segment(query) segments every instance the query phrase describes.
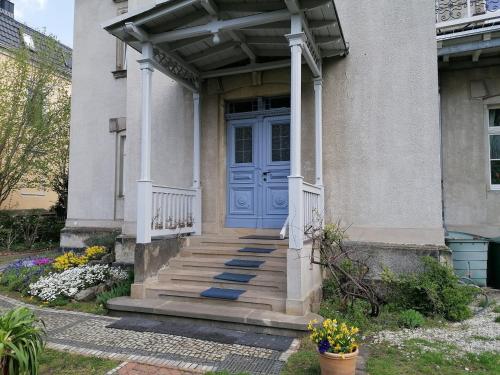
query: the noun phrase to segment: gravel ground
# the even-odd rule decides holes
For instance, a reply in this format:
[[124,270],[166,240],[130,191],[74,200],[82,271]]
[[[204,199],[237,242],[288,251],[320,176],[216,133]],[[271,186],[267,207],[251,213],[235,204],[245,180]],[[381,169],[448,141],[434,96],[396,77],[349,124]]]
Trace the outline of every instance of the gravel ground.
[[[491,351],[500,352],[500,323],[495,322],[495,318],[500,315],[493,312],[493,306],[492,306],[475,315],[473,318],[459,323],[450,323],[438,328],[421,328],[412,330],[408,329],[397,331],[380,331],[374,338],[374,343],[384,343],[401,348],[404,347],[404,342],[411,339],[421,339],[433,342],[441,342],[455,346],[458,352],[464,352],[477,353]],[[499,294],[493,296],[499,305]]]

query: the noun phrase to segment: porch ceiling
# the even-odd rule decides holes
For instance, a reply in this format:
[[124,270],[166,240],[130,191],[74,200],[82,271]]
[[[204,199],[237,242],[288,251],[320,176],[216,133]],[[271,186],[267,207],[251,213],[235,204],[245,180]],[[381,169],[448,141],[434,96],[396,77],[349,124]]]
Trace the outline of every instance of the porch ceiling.
[[104,25],[106,30],[140,52],[145,41],[153,43],[154,64],[158,69],[192,89],[196,90],[203,79],[246,72],[272,69],[290,65],[290,48],[285,35],[291,33],[291,14],[297,14],[301,16],[303,30],[307,38],[308,63],[319,65],[322,58],[346,55],[348,50],[333,0],[157,0],[155,5],[115,18]]

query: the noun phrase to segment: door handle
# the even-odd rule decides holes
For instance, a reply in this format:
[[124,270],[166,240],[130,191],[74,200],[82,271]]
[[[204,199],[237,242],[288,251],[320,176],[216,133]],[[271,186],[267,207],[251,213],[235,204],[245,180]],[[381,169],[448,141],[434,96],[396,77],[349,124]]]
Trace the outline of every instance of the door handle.
[[267,178],[270,173],[269,171],[265,171],[267,172],[262,172],[263,179],[266,183],[267,182]]

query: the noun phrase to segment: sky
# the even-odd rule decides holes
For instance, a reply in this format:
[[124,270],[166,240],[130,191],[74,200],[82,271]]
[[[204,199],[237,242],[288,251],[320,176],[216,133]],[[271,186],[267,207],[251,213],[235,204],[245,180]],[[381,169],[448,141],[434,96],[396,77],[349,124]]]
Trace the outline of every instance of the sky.
[[62,43],[70,47],[73,47],[73,18],[74,0],[11,0],[15,5],[14,15],[15,19],[28,25],[33,28],[55,36]]

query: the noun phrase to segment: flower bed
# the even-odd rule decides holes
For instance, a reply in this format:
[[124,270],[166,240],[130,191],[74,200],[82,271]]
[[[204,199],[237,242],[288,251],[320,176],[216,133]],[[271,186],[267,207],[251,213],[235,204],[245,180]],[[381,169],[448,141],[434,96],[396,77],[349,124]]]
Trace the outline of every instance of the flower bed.
[[40,278],[37,282],[33,283],[29,286],[29,294],[49,302],[54,301],[59,298],[72,298],[81,290],[107,282],[119,282],[127,279],[129,273],[119,268],[115,268],[104,265],[95,265],[93,266],[86,266],[73,268],[60,273],[51,273],[47,276]]

